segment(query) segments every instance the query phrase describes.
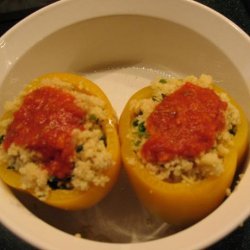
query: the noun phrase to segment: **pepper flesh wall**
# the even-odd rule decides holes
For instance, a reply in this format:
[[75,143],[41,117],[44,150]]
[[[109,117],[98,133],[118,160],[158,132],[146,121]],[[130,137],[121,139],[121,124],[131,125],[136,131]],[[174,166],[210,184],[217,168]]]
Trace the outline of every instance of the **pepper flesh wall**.
[[[239,106],[233,99],[229,97],[230,103],[234,105],[239,111],[241,121],[237,129],[237,132],[233,139],[233,145],[229,148],[230,152],[223,159],[224,171],[218,176],[210,176],[202,180],[191,183],[179,182],[173,183],[161,180],[155,175],[149,172],[144,166],[134,151],[132,139],[128,136],[131,129],[131,124],[133,123],[134,115],[131,108],[131,102],[153,97],[153,92],[151,87],[145,87],[136,93],[130,98],[123,111],[120,120],[119,127],[119,131],[121,142],[121,153],[124,166],[133,187],[142,203],[153,213],[161,217],[169,223],[176,225],[189,225],[205,217],[220,205],[226,196],[226,190],[231,186],[237,167],[242,160],[247,147],[248,133],[248,122],[242,110]],[[160,155],[164,154],[155,154],[147,155],[148,159],[154,161]],[[220,93],[225,92],[213,84],[213,89]]]
[[[47,198],[42,201],[52,206],[69,210],[84,209],[94,205],[104,198],[111,189],[118,178],[120,167],[120,154],[119,139],[117,131],[117,119],[114,111],[107,97],[97,85],[81,76],[67,73],[50,73],[42,76],[34,80],[26,87],[25,92],[29,98],[26,101],[19,112],[16,113],[16,118],[3,141],[6,150],[12,142],[20,145],[25,144],[28,148],[39,152],[47,164],[44,166],[53,177],[58,178],[64,178],[68,177],[71,171],[72,165],[70,158],[74,149],[72,144],[70,135],[73,129],[81,127],[86,115],[84,110],[79,109],[76,105],[73,104],[72,96],[64,92],[48,87],[41,87],[43,80],[48,81],[54,79],[72,84],[74,90],[100,98],[104,103],[106,117],[102,124],[102,127],[105,137],[106,148],[111,155],[112,163],[105,171],[105,176],[109,177],[109,181],[103,186],[92,185],[85,191],[73,189],[51,189]],[[5,183],[14,188],[22,191],[27,192],[36,197],[35,193],[33,189],[24,189],[22,186],[22,181],[19,173],[10,169],[2,164],[0,167],[0,177]],[[29,119],[32,119],[33,128],[32,126],[29,132],[20,122],[21,120],[29,123]],[[33,108],[39,113],[32,117],[27,117],[28,111]],[[5,113],[1,119],[5,119],[13,115],[9,113]],[[44,97],[49,97],[53,93],[53,100],[45,101]],[[81,145],[78,145],[78,152]],[[47,125],[41,123],[48,123]]]

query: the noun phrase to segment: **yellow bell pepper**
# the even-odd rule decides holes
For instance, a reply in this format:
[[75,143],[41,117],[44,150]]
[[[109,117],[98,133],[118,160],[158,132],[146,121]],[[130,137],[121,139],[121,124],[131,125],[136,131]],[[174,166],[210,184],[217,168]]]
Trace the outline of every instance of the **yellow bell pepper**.
[[[51,79],[56,78],[74,85],[76,89],[80,92],[99,97],[100,99],[104,101],[107,118],[102,125],[106,137],[107,149],[111,154],[113,163],[104,173],[109,179],[109,180],[104,187],[96,186],[92,185],[87,191],[71,190],[63,190],[61,189],[51,190],[48,197],[43,201],[48,204],[60,208],[73,210],[91,207],[104,198],[111,189],[116,181],[119,173],[120,165],[120,156],[119,139],[117,131],[117,119],[114,111],[108,99],[100,88],[92,82],[81,76],[65,73],[50,73],[42,76],[34,80],[26,87],[25,91],[29,91],[37,88],[44,79]],[[12,187],[29,193],[35,197],[34,190],[24,190],[21,186],[21,177],[18,172],[8,169],[7,166],[0,165],[0,178],[7,184]],[[10,113],[5,113],[2,118],[10,117]]]
[[[248,122],[242,110],[233,99],[229,97],[231,103],[237,107],[240,113],[241,122],[237,129],[237,132],[233,140],[234,143],[229,152],[224,159],[223,163],[224,167],[224,172],[217,177],[212,176],[200,181],[195,182],[191,184],[182,182],[176,183],[171,183],[162,181],[144,167],[133,150],[132,141],[128,135],[132,127],[132,122],[134,118],[134,114],[131,110],[131,105],[133,101],[148,98],[152,98],[152,91],[151,87],[146,87],[133,95],[129,100],[122,113],[119,124],[119,131],[121,142],[121,153],[124,166],[133,187],[139,198],[146,208],[154,214],[160,216],[169,223],[175,225],[189,225],[203,218],[219,206],[226,196],[226,190],[231,186],[235,173],[237,167],[242,159],[248,143]],[[217,91],[222,92],[218,87],[214,86]]]

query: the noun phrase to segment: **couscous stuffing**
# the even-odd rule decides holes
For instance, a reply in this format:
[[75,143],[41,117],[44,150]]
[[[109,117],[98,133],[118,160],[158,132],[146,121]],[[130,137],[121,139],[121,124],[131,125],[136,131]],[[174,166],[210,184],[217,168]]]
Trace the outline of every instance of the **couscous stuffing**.
[[10,170],[20,174],[22,189],[33,190],[35,195],[42,200],[46,200],[51,190],[59,189],[87,191],[91,185],[103,187],[109,182],[109,177],[105,175],[105,171],[113,164],[111,155],[107,149],[107,144],[105,132],[103,128],[103,123],[107,116],[105,112],[104,103],[100,98],[80,91],[72,84],[61,80],[57,78],[44,78],[38,87],[26,89],[12,102],[6,104],[5,113],[0,123],[0,164]]
[[239,112],[235,106],[231,104],[227,95],[216,90],[212,84],[213,80],[211,76],[206,75],[202,75],[198,78],[193,76],[189,76],[183,79],[170,78],[168,79],[162,78],[155,81],[151,85],[153,97],[131,101],[130,110],[133,115],[130,131],[127,136],[131,140],[133,149],[143,166],[160,179],[167,182],[192,182],[201,180],[210,176],[219,176],[224,170],[223,159],[228,152],[241,121]]

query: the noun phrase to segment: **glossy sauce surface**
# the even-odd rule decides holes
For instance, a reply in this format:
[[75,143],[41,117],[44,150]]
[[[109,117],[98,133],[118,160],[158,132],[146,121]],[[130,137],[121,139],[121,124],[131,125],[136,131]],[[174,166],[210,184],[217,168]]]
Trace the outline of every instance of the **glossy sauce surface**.
[[7,150],[12,143],[37,152],[40,153],[44,166],[48,171],[51,176],[55,176],[59,178],[64,178],[70,176],[72,169],[71,159],[74,153],[75,147],[72,140],[72,129],[84,129],[85,115],[85,111],[76,105],[74,96],[60,89],[47,86],[34,90],[25,97],[21,106],[14,114],[14,118],[7,131],[4,142],[4,148]]
[[197,156],[202,152],[209,150],[212,147],[219,132],[223,130],[225,126],[225,119],[224,112],[227,107],[227,103],[221,100],[212,89],[204,88],[187,82],[180,88],[172,94],[165,96],[162,102],[157,105],[155,109],[148,118],[146,125],[147,130],[149,134],[149,138],[144,144],[141,151],[143,158],[152,163],[164,163],[171,160],[176,157],[181,156],[185,158],[192,158]]

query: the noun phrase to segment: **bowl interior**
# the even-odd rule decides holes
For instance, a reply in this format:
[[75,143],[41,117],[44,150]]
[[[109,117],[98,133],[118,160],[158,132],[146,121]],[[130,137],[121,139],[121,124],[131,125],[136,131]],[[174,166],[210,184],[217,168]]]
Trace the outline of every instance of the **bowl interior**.
[[[1,113],[5,102],[14,98],[18,93],[30,80],[44,73],[59,71],[73,72],[85,75],[102,87],[110,99],[119,116],[123,107],[131,94],[160,75],[174,76],[197,75],[204,73],[212,75],[217,82],[221,86],[240,103],[246,112],[247,116],[250,117],[250,97],[248,86],[238,69],[225,53],[208,39],[192,30],[179,24],[170,21],[142,15],[113,15],[81,21],[65,27],[44,38],[25,52],[10,69],[0,87],[0,109]],[[47,223],[65,232],[73,235],[79,232],[85,238],[97,241],[122,243],[147,241],[172,235],[183,229],[174,227],[147,213],[138,201],[130,187],[125,174],[122,172],[120,178],[112,192],[98,205],[88,210],[75,212],[63,211],[49,207],[24,194],[13,191],[14,194],[29,211]]]
[[[17,61],[7,76],[2,85],[1,98],[1,110],[5,101],[13,97],[28,82],[32,79],[44,73],[56,71],[66,71],[87,74],[110,69],[131,67],[145,69],[153,69],[158,76],[163,73],[177,76],[188,75],[199,75],[202,73],[211,74],[217,82],[230,93],[244,106],[248,107],[250,102],[247,86],[239,72],[232,61],[214,44],[199,34],[188,28],[169,21],[146,16],[134,15],[114,15],[86,20],[63,28],[44,38],[32,47],[21,57]],[[140,88],[134,84],[133,88]],[[245,109],[249,116],[250,111]]]

